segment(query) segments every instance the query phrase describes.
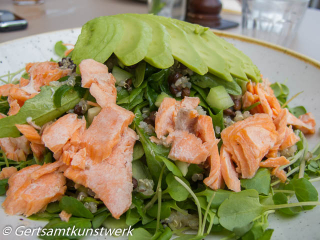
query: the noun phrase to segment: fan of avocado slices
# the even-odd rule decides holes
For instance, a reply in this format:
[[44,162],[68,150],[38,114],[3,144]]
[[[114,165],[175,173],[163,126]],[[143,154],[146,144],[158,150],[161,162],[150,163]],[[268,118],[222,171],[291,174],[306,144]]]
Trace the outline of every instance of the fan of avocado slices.
[[174,59],[181,63],[199,75],[204,75],[210,73],[219,78],[229,82],[236,78],[245,81],[249,79],[253,81],[260,81],[261,79],[259,70],[246,55],[232,45],[221,38],[217,37],[214,33],[207,28],[197,25],[177,20],[154,15],[140,14],[125,14],[121,15],[99,17],[88,22],[84,25],[73,52],[72,59],[76,65],[84,59],[90,58],[102,63],[106,62],[110,57],[114,53],[124,66],[131,66],[136,64],[143,60],[152,66],[161,69],[166,69],[174,65]]
[[[117,229],[134,229],[127,234],[129,240],[151,239],[156,240],[168,240],[174,238],[180,240],[200,240],[218,234],[226,239],[257,240],[271,239],[274,229],[269,229],[268,216],[276,211],[289,216],[294,216],[319,204],[317,190],[311,182],[320,181],[320,144],[311,151],[303,133],[297,129],[295,133],[301,140],[283,154],[291,161],[285,168],[288,177],[286,185],[274,177],[268,168],[260,168],[252,179],[241,179],[241,192],[235,192],[225,189],[212,190],[203,183],[203,179],[208,175],[208,169],[201,165],[169,160],[168,156],[170,149],[163,145],[152,142],[149,137],[154,137],[155,114],[165,97],[171,97],[180,101],[186,96],[200,98],[200,104],[196,109],[200,115],[209,115],[212,119],[216,136],[220,139],[222,130],[235,122],[240,115],[243,120],[260,101],[244,109],[241,104],[241,98],[246,91],[247,82],[261,82],[260,72],[248,56],[223,39],[217,36],[207,28],[178,20],[147,14],[123,14],[95,18],[84,25],[73,50],[67,57],[63,57],[66,48],[60,40],[55,47],[56,54],[64,58],[58,62],[60,66],[65,62],[78,65],[85,59],[92,59],[106,65],[116,80],[117,104],[136,114],[131,126],[140,137],[134,146],[132,166],[132,180],[134,188],[132,195],[132,204],[129,210],[123,214],[119,220],[113,218],[103,202],[96,198],[92,190],[68,180],[66,195],[60,200],[49,204],[44,212],[38,213],[28,217],[34,220],[49,220],[44,229],[67,229],[74,226],[89,233],[100,233],[99,229],[105,228],[110,229],[109,234],[117,236]],[[77,72],[58,80],[57,85],[43,86],[39,94],[25,102],[17,114],[0,119],[0,138],[21,136],[15,124],[27,124],[28,116],[36,126],[42,126],[70,112],[85,117],[88,127],[99,113],[101,108],[95,104],[95,99],[88,90],[81,87],[81,77],[78,67]],[[47,149],[43,159],[38,159],[30,154],[25,162],[15,162],[7,158],[4,152],[0,150],[0,167],[13,166],[19,170],[30,165],[50,163],[54,161],[53,153]],[[287,104],[293,99],[288,99],[289,89],[284,84],[274,83],[271,86],[280,104],[297,117],[307,112],[303,105],[291,109]],[[77,239],[83,237],[79,234],[74,236],[62,235],[40,236],[44,239]],[[10,107],[6,97],[0,97],[0,113],[7,114]],[[0,195],[4,195],[8,188],[8,180],[0,180]],[[59,215],[63,210],[73,215],[68,222],[61,221]],[[69,78],[73,78],[73,86],[68,85]],[[8,75],[8,79],[14,78],[15,74]],[[289,204],[290,198],[298,200]]]

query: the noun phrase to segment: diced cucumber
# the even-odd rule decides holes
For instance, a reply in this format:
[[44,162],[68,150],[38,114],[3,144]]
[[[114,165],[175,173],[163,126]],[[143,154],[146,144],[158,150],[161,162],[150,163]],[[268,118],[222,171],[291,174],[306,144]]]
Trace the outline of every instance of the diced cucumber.
[[227,109],[234,105],[234,103],[229,95],[223,86],[216,86],[218,87],[211,88],[209,93],[206,99],[207,103],[211,106],[210,107],[222,110]]
[[116,219],[111,216],[110,216],[104,221],[102,225],[106,228],[109,229],[124,229],[129,227],[126,223],[126,218],[125,214],[121,216],[120,219]]
[[162,93],[158,95],[155,102],[155,106],[160,107],[161,104],[164,98],[169,97],[171,97],[169,95],[164,92],[160,92]]
[[175,163],[176,165],[179,169],[183,175],[183,176],[187,176],[186,175],[188,172],[188,168],[190,164],[188,163],[176,160]]
[[133,161],[141,158],[144,154],[144,150],[142,145],[141,142],[137,141],[134,146],[133,153]]
[[141,161],[137,160],[133,162],[132,163],[132,175],[136,180],[143,179],[151,179],[151,176],[149,171],[146,166]]
[[132,74],[116,66],[114,66],[112,70],[112,74],[115,78],[116,79],[116,83],[119,84],[120,82],[124,82],[133,76],[132,75]]
[[101,109],[100,107],[95,107],[88,109],[87,114],[87,120],[89,124],[89,126],[92,122],[95,116],[96,116],[100,113]]

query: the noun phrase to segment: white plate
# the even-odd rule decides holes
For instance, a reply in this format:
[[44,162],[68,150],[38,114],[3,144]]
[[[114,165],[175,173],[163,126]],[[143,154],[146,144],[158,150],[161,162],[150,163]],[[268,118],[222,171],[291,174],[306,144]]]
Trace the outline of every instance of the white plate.
[[[282,48],[251,39],[223,33],[219,33],[241,50],[249,56],[265,76],[269,78],[271,82],[286,82],[290,90],[290,96],[301,91],[305,91],[289,105],[304,105],[306,109],[314,114],[318,123],[320,123],[320,107],[318,106],[320,101],[320,63],[308,58]],[[13,72],[25,66],[27,62],[45,61],[51,58],[57,59],[53,52],[53,47],[56,42],[61,40],[65,43],[75,43],[80,32],[80,29],[71,29],[60,31],[47,33],[24,38],[13,41],[0,44],[0,76],[7,73],[9,71]],[[319,228],[320,224],[320,206],[313,210],[302,213],[294,217],[284,217],[278,214],[274,214],[269,217],[270,226],[268,227],[275,229],[272,239],[282,240],[291,239],[320,240]],[[44,226],[46,222],[32,221],[20,216],[7,216],[1,208],[0,210],[0,239],[16,239],[13,233],[6,237],[2,236],[2,231],[5,226],[10,226],[14,229],[22,225],[33,227]],[[313,147],[320,140],[318,130],[309,140],[310,146]],[[320,183],[316,182],[317,188],[320,191]],[[22,237],[29,240],[32,237]],[[217,239],[212,236],[207,239]],[[1,197],[0,200],[3,201],[4,197]]]

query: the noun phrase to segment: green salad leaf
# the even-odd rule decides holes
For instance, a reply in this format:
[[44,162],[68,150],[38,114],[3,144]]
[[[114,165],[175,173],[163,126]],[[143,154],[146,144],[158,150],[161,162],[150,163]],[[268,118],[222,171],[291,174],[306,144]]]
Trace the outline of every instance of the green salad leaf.
[[58,41],[55,45],[54,48],[55,54],[59,56],[59,57],[63,57],[65,56],[64,54],[67,49],[67,48],[65,45],[64,46],[62,41]]
[[48,122],[53,120],[62,115],[69,110],[75,107],[76,104],[78,104],[81,98],[81,94],[77,91],[70,91],[65,94],[62,98],[61,103],[61,107],[55,107],[52,96],[54,92],[59,88],[57,87],[43,86],[41,89],[40,93],[33,98],[27,100],[16,115],[6,117],[0,120],[0,138],[9,137],[19,137],[20,133],[14,124],[27,124],[27,118],[31,118],[36,125],[41,126]]
[[73,216],[87,218],[91,219],[93,218],[93,214],[86,208],[85,209],[84,204],[79,201],[75,198],[67,196],[63,196],[59,203],[60,208],[64,210],[68,213],[71,213]]
[[271,178],[269,170],[265,168],[260,168],[252,179],[241,179],[241,186],[246,189],[253,189],[257,190],[259,194],[269,195]]

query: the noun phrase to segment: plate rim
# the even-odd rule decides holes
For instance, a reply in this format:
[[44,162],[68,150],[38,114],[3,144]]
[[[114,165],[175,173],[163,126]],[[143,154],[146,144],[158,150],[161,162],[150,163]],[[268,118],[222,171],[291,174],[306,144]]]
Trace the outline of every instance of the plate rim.
[[245,42],[251,43],[263,46],[283,53],[289,55],[298,59],[306,62],[320,69],[320,61],[317,60],[313,58],[307,56],[298,52],[285,47],[268,42],[258,39],[238,34],[216,30],[210,30],[212,31],[217,35],[221,37],[232,38]]
[[[229,38],[233,38],[241,41],[255,44],[272,49],[287,55],[297,58],[297,59],[305,62],[310,64],[319,69],[320,69],[320,61],[317,60],[313,58],[307,56],[298,52],[282,46],[271,43],[258,39],[238,34],[227,32],[211,29],[209,29],[217,35],[221,37]],[[13,40],[5,41],[7,42],[0,43],[0,47],[13,42],[19,41],[26,38],[31,38],[37,36],[45,35],[50,34],[57,32],[70,31],[75,30],[73,31],[80,30],[80,32],[82,27],[77,27],[75,28],[70,28],[52,31],[45,32],[43,33],[30,35],[25,37],[18,38]]]

